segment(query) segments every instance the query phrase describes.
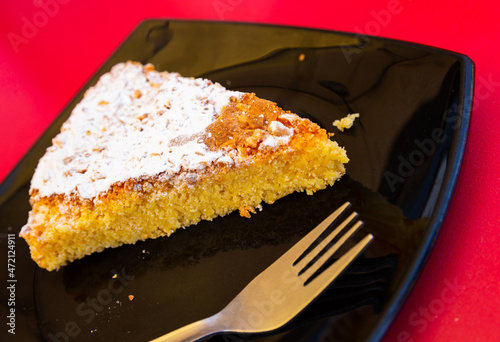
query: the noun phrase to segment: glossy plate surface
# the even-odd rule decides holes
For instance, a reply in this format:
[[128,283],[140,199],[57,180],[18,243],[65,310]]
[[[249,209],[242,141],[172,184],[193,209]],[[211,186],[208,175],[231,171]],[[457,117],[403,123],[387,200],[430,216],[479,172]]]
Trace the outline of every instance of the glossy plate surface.
[[[357,35],[297,28],[242,24],[156,20],[143,22],[89,82],[87,88],[118,62],[132,60],[154,64],[158,70],[176,71],[183,75],[209,78],[231,89],[252,92],[317,123],[335,135],[334,139],[347,149],[350,160],[346,175],[332,187],[310,196],[300,193],[288,195],[247,220],[236,213],[178,231],[172,236],[107,250],[75,262],[57,272],[48,272],[37,267],[30,258],[27,244],[17,236],[30,210],[28,192],[30,179],[38,160],[85,90],[79,93],[0,187],[0,225],[3,270],[7,269],[7,234],[15,234],[16,270],[16,341],[146,341],[219,311],[251,280],[343,202],[350,201],[365,223],[361,236],[369,232],[375,236],[374,242],[345,274],[312,305],[288,326],[272,334],[250,337],[260,341],[362,341],[379,339],[403,302],[427,257],[440,228],[455,184],[467,134],[472,94],[473,63],[463,55],[413,44]],[[360,113],[361,117],[351,130],[341,133],[331,123],[349,113]],[[247,336],[227,335],[215,337],[212,341],[235,341],[251,339]],[[272,313],[272,306],[265,306],[250,319],[263,319]],[[7,312],[8,294],[2,284],[1,313]]]

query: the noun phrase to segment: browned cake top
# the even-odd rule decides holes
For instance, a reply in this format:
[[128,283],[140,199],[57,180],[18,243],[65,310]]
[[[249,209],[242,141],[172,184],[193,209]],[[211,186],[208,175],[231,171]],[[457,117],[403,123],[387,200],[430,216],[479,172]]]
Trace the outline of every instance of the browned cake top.
[[271,151],[280,146],[287,145],[296,132],[300,135],[306,132],[314,133],[321,130],[317,125],[280,108],[273,102],[259,98],[252,93],[246,93],[239,97],[231,97],[229,104],[225,106],[217,120],[208,126],[207,131],[209,135],[204,141],[211,150],[223,149],[228,151],[237,150],[240,156],[246,157],[261,152]]

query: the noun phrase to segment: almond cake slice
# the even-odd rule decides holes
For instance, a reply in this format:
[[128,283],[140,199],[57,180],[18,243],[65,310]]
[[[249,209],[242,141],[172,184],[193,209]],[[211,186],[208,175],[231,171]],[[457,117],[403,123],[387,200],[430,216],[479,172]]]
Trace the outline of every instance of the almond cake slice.
[[176,229],[225,215],[239,208],[241,215],[249,217],[262,202],[271,203],[295,191],[305,191],[310,194],[332,184],[345,173],[344,164],[348,162],[345,150],[329,138],[327,132],[314,123],[282,109],[272,102],[258,98],[254,94],[231,91],[206,79],[185,78],[176,73],[158,72],[150,65],[128,62],[117,64],[87,91],[39,162],[31,181],[30,196],[31,210],[26,224],[20,234],[29,244],[32,258],[42,268],[55,271],[67,263],[107,248],[172,234]]

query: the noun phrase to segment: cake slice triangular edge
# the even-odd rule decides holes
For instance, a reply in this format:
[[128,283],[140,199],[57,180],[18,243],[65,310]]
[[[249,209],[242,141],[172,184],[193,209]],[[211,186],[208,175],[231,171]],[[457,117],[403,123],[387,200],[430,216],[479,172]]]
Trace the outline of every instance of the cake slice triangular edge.
[[37,167],[31,183],[30,196],[31,210],[26,224],[20,234],[29,244],[32,258],[42,269],[55,270],[72,261],[107,248],[172,234],[177,229],[222,216],[239,209],[242,216],[249,217],[262,202],[271,203],[295,191],[305,191],[309,194],[334,184],[345,172],[344,164],[348,162],[345,150],[332,140],[327,132],[314,123],[282,109],[273,102],[258,98],[254,94],[231,91],[208,80],[183,77],[176,73],[159,72],[151,65],[129,62],[118,64],[101,77],[95,86],[90,88],[65,123]]

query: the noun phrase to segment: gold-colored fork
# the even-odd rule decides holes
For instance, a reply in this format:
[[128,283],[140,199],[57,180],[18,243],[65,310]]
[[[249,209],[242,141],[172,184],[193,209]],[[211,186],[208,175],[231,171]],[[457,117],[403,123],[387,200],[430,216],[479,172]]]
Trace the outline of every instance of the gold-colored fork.
[[[195,322],[156,339],[152,342],[169,342],[196,341],[203,338],[221,333],[259,333],[271,331],[280,328],[291,320],[302,311],[332,283],[368,245],[374,239],[371,234],[366,236],[347,252],[340,257],[332,264],[325,267],[325,264],[342,245],[364,224],[357,219],[357,213],[353,213],[346,219],[338,225],[336,229],[324,238],[323,232],[338,219],[345,210],[351,205],[347,202],[328,217],[276,261],[253,280],[220,312],[208,318]],[[332,242],[336,236],[340,236],[333,246]],[[345,234],[339,235],[348,228]]]

